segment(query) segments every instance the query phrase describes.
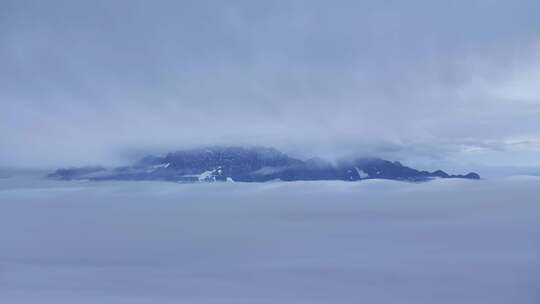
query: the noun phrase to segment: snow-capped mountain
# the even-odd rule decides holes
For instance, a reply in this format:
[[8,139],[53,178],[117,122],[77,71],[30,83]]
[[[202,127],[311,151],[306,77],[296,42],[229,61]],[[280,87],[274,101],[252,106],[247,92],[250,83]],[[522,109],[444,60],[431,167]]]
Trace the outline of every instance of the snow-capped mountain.
[[362,158],[340,161],[336,165],[318,158],[304,160],[295,159],[273,148],[251,147],[210,147],[172,152],[163,157],[151,156],[145,157],[134,165],[109,169],[102,167],[92,167],[59,169],[48,177],[65,180],[160,180],[180,182],[207,182],[226,181],[249,182],[263,182],[275,180],[287,181],[310,180],[332,180],[355,181],[369,179],[386,179],[412,181],[423,181],[435,178],[456,178],[479,179],[479,175],[475,173],[469,173],[465,175],[450,175],[441,170],[431,172],[418,170],[405,166],[398,162],[393,162],[377,158]]

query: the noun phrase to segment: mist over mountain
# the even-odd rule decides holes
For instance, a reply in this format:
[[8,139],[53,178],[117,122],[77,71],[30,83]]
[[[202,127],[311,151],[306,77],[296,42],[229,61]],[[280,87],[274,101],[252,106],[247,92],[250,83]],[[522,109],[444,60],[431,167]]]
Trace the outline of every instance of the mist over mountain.
[[163,157],[148,155],[132,166],[126,166],[109,169],[102,167],[90,167],[59,169],[48,177],[64,180],[158,180],[181,182],[212,182],[219,181],[242,182],[264,182],[276,180],[285,181],[312,180],[331,180],[354,181],[369,179],[387,179],[409,181],[424,181],[435,178],[457,178],[480,179],[479,175],[475,173],[469,173],[465,175],[451,175],[441,170],[432,172],[416,170],[405,166],[398,162],[393,162],[378,158],[351,158],[332,163],[319,158],[304,160],[293,158],[273,148],[257,147],[230,147],[214,146],[210,147],[172,152]]
[[0,0],[0,304],[540,304],[540,0],[389,0],[75,0]]
[[169,151],[207,145],[269,145],[299,157],[339,158],[350,155],[374,155],[436,170],[444,161],[446,169],[468,168],[473,164],[488,166],[540,166],[540,107],[538,85],[540,81],[540,0],[503,1],[483,0],[428,1],[320,0],[259,1],[244,0],[222,1],[119,0],[68,1],[0,0],[0,166],[49,168],[95,164],[121,165],[136,151]]

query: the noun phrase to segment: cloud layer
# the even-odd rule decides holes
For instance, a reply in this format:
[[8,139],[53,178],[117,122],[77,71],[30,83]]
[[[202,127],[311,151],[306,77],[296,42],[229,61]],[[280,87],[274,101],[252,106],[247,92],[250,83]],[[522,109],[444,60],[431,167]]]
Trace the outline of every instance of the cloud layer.
[[400,160],[488,164],[540,165],[536,156],[540,148],[540,94],[536,85],[540,80],[540,3],[536,1],[454,1],[443,3],[416,1],[291,1],[284,2],[222,1],[91,1],[85,3],[68,1],[3,1],[0,5],[0,165],[61,165],[121,161],[132,155],[209,143],[272,145],[298,155],[320,154],[331,157],[355,153],[387,155]]
[[63,182],[13,177],[0,179],[0,270],[0,301],[8,303],[104,303],[275,303],[452,303],[537,304],[540,264],[538,234],[540,212],[538,178],[519,178],[485,181],[441,180],[419,184],[378,180],[354,183],[332,182],[306,182],[253,184],[231,183],[180,185],[173,183],[128,182],[124,183]]

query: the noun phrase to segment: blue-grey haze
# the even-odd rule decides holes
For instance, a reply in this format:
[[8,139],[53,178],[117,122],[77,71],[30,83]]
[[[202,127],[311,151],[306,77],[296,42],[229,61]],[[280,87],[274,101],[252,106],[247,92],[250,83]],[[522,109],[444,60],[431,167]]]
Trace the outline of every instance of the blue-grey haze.
[[266,304],[275,303],[384,303],[451,304],[506,303],[537,304],[540,299],[540,264],[538,232],[540,228],[539,177],[525,177],[475,181],[461,180],[441,180],[418,184],[379,180],[352,183],[330,182],[175,184],[158,182],[62,182],[25,177],[15,174],[0,179],[0,302],[12,304],[42,303],[47,304],[96,303],[107,304],[194,303]]
[[160,152],[207,144],[241,144],[273,146],[299,157],[321,155],[331,158],[354,154],[370,154],[431,168],[464,168],[481,171],[476,168],[519,166],[524,167],[539,166],[540,134],[540,2],[535,0],[501,1],[490,0],[424,1],[301,1],[206,1],[61,1],[0,0],[0,166],[50,167],[68,165],[125,163],[148,152]]

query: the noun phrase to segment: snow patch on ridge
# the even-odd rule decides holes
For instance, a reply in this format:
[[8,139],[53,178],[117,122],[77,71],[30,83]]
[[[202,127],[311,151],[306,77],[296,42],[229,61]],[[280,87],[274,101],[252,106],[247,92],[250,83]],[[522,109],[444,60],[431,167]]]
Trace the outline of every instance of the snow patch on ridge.
[[191,177],[198,178],[196,179],[200,182],[207,181],[216,181],[216,175],[221,175],[222,173],[222,168],[220,167],[217,168],[212,170],[208,170],[203,172],[200,174],[185,175],[182,177]]
[[368,178],[369,176],[369,174],[364,171],[363,170],[356,167],[355,166],[355,170],[356,170],[358,174],[361,179]]

